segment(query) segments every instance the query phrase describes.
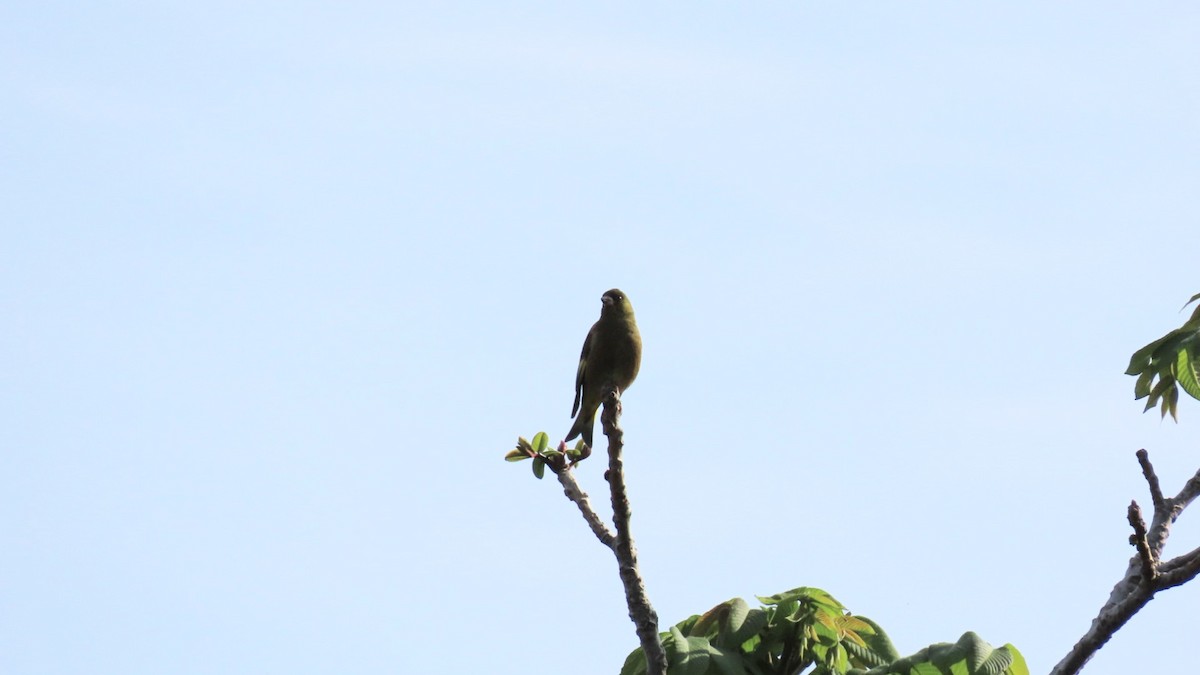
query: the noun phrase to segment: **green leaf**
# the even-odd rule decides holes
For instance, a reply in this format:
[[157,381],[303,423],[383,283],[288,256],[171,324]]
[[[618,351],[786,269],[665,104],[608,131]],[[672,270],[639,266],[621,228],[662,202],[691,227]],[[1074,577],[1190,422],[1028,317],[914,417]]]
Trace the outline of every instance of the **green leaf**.
[[1013,659],[1011,664],[1004,670],[1005,675],[1030,675],[1029,669],[1022,655],[1014,645],[1010,644],[1005,644],[1002,649],[1009,653]]
[[708,651],[709,644],[707,639],[698,637],[686,637],[678,627],[672,626],[663,640],[663,645],[668,657],[669,671],[672,675],[704,675],[708,669],[709,656]]
[[1147,369],[1139,375],[1135,385],[1135,400],[1148,396],[1150,393],[1152,380],[1155,374],[1153,370]]
[[982,675],[1000,675],[1006,672],[1013,663],[1015,659],[1011,651],[1004,647],[992,651],[988,658],[976,668],[976,672]]
[[716,667],[717,672],[721,675],[744,675],[747,671],[744,657],[739,652],[712,647],[710,654],[711,661]]
[[505,461],[514,462],[525,460],[530,458],[528,454],[523,450],[518,448],[508,452],[504,457]]
[[543,479],[546,463],[546,461],[541,455],[534,458],[532,467],[533,473],[538,479]]
[[735,634],[740,630],[745,622],[750,610],[749,605],[742,598],[734,598],[726,603],[728,608],[724,623],[724,630],[731,634]]
[[709,636],[716,635],[719,631],[719,621],[728,611],[730,600],[719,604],[698,617],[693,614],[694,621],[689,627],[685,628],[682,623],[675,625],[688,635],[696,635]]
[[685,637],[682,646],[686,648],[681,652],[677,650],[681,645],[677,644],[676,658],[673,662],[671,670],[672,675],[706,675],[709,668],[711,658],[710,653],[711,646],[708,640],[702,637]]
[[794,621],[789,620],[785,613],[778,607],[770,607],[765,610],[768,616],[768,624],[760,645],[760,649],[772,653],[777,653],[784,643],[791,640],[799,639],[800,635],[796,629],[796,625]]
[[966,650],[958,644],[941,643],[929,646],[929,652],[928,661],[943,671],[952,671],[953,666],[964,660],[966,655]]
[[1125,372],[1129,375],[1136,375],[1142,372],[1149,367],[1153,353],[1171,336],[1169,334],[1139,349],[1132,355],[1129,366]]
[[1179,391],[1178,387],[1173,387],[1163,396],[1163,418],[1168,411],[1175,422],[1178,422],[1177,411],[1177,406],[1179,395]]
[[776,617],[783,620],[781,622],[798,622],[803,614],[802,610],[802,606],[800,602],[796,600],[786,600],[777,605]]
[[813,628],[816,634],[821,638],[823,643],[829,643],[836,642],[838,637],[837,622],[836,618],[824,613],[818,613],[814,615]]
[[549,441],[548,435],[544,432],[538,432],[534,437],[532,443],[535,453],[541,453],[548,447]]
[[763,610],[759,608],[755,608],[749,610],[738,628],[732,630],[730,637],[730,642],[731,646],[740,646],[756,636],[767,625],[767,613]]
[[977,673],[982,665],[991,656],[992,650],[991,646],[984,641],[976,634],[972,632],[967,632],[960,639],[958,644],[965,652],[969,673]]
[[1161,369],[1165,362],[1169,362],[1174,360],[1174,355],[1181,345],[1187,342],[1194,337],[1195,331],[1179,328],[1171,331],[1160,340],[1159,346],[1155,349],[1151,359],[1151,365]]
[[849,658],[845,647],[839,643],[832,651],[831,649],[829,664],[830,669],[838,673],[844,673],[849,667]]
[[[697,627],[704,617],[697,615],[692,615],[674,625],[683,635],[697,635],[702,634],[705,629]],[[664,633],[661,635],[666,635],[669,633]]]
[[1200,364],[1195,358],[1195,354],[1191,348],[1180,349],[1177,358],[1174,371],[1176,379],[1185,392],[1194,398],[1200,401],[1200,372],[1196,369]]
[[633,650],[627,657],[620,671],[620,675],[647,675],[648,671],[648,666],[642,649],[639,647]]
[[885,659],[868,646],[870,645],[861,646],[853,642],[842,643],[849,654],[853,658],[855,665],[872,668],[888,664],[896,659]]
[[1159,382],[1151,389],[1145,410],[1153,408],[1164,394],[1175,387],[1175,379],[1168,368],[1167,370],[1159,373]]
[[885,662],[890,662],[899,659],[901,656],[884,630],[874,621],[865,617],[857,616],[857,618],[872,627],[874,634],[865,637],[865,641],[870,651]]
[[[1200,329],[1200,306],[1196,307],[1188,321],[1184,325],[1185,328]],[[1200,300],[1200,292],[1190,298],[1181,309],[1181,311],[1193,302]]]
[[841,610],[846,609],[842,605],[826,592],[820,589],[811,587],[799,587],[785,592],[766,597],[756,596],[760,602],[770,605],[778,605],[788,601],[812,601]]

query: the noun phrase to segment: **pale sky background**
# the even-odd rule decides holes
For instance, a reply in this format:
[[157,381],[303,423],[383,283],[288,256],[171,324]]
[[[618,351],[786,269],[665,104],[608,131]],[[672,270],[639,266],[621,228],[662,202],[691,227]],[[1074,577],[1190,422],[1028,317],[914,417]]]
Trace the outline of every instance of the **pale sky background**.
[[[1124,370],[1131,352],[1185,320],[1178,307],[1200,287],[1195,260],[1200,218],[1200,11],[1194,3],[438,3],[352,2],[58,3],[18,1],[0,5],[0,351],[0,672],[17,675],[519,673],[614,674],[636,642],[613,561],[554,483],[501,460],[518,435],[567,432],[577,351],[610,286],[630,294],[646,342],[641,376],[625,397],[627,464],[644,575],[664,627],[724,600],[815,585],[884,626],[905,654],[973,629],[995,645],[1013,642],[1042,674],[1081,636],[1132,555],[1124,513],[1131,497],[1149,505],[1133,452],[1146,446],[1171,493],[1200,466],[1200,403],[1182,400],[1180,425],[1141,413]],[[1193,658],[1200,583],[1163,593],[1097,656],[1087,673],[1160,672]],[[1184,514],[1167,553],[1200,546],[1200,513]],[[578,471],[597,504],[606,506],[600,461]]]

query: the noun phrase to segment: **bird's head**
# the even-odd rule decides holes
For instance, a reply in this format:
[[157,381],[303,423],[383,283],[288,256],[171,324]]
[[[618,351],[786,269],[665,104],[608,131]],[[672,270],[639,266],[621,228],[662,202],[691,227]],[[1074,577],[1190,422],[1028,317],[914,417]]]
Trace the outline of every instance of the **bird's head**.
[[611,314],[632,314],[633,310],[628,298],[620,289],[611,289],[603,294],[601,298],[602,304],[602,315]]

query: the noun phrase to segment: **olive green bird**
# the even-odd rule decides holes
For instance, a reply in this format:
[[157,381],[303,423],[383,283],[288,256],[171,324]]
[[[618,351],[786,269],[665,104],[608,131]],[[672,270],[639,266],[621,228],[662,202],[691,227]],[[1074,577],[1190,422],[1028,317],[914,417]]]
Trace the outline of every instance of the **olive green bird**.
[[615,387],[622,393],[632,384],[640,368],[642,345],[633,310],[627,296],[618,289],[612,289],[601,295],[602,306],[600,318],[590,329],[584,342],[578,366],[572,415],[576,419],[565,440],[569,441],[581,435],[585,443],[590,447],[593,440],[594,423],[596,412],[609,390]]

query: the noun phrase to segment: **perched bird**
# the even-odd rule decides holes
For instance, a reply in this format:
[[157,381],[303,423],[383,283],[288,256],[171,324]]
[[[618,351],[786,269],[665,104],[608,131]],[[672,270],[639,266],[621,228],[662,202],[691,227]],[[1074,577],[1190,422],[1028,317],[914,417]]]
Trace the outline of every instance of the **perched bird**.
[[612,289],[601,295],[602,306],[600,318],[590,329],[584,342],[577,371],[575,397],[571,415],[576,418],[565,440],[569,441],[582,434],[584,442],[592,446],[595,413],[610,389],[616,387],[622,394],[632,383],[639,372],[642,346],[632,307],[626,295],[618,289]]

